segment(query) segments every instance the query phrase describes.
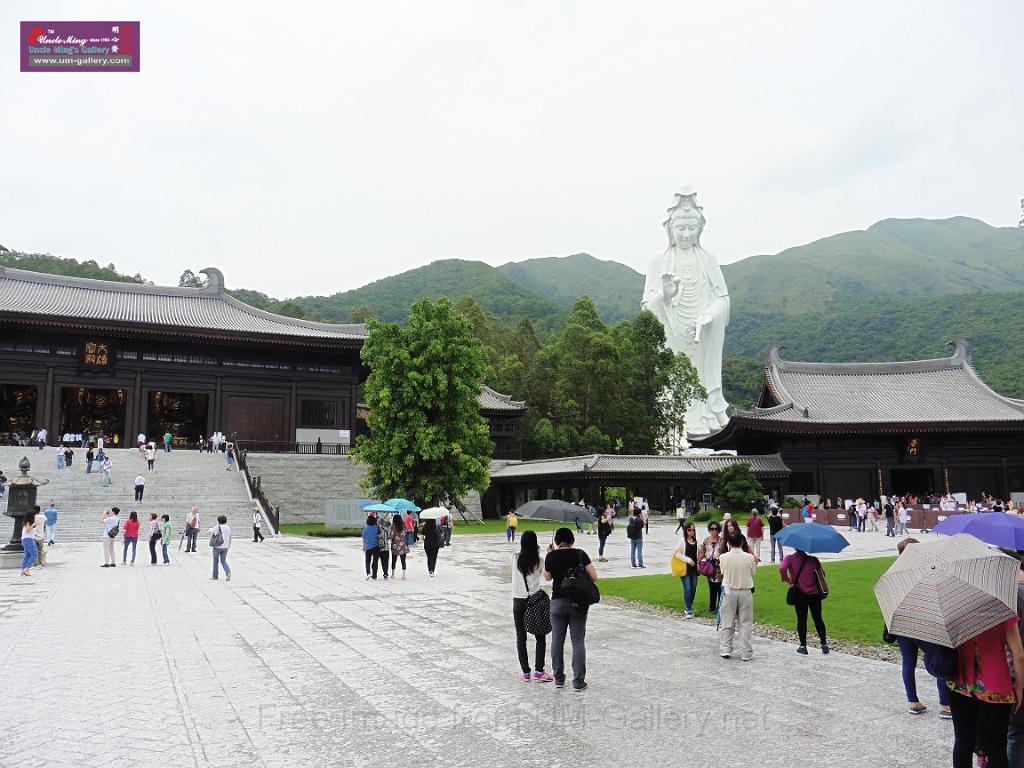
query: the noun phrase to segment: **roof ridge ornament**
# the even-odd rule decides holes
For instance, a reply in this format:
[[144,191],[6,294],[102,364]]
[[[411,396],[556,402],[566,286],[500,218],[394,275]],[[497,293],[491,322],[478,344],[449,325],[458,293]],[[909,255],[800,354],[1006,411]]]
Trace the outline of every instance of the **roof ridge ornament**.
[[965,364],[969,366],[973,366],[972,359],[972,348],[969,342],[965,339],[961,338],[962,339],[950,340],[945,345],[954,347],[954,353],[951,358],[953,364]]
[[209,293],[221,294],[225,292],[225,282],[223,273],[218,268],[212,267],[201,269],[199,273],[207,275],[207,283],[205,287],[200,290]]

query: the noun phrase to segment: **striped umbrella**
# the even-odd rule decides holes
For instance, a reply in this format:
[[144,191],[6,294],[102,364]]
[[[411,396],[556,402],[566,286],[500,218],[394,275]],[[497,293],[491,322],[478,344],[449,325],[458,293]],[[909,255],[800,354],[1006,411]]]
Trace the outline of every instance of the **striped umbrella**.
[[874,588],[875,595],[890,633],[953,648],[1016,615],[1018,561],[991,548],[971,535],[959,534],[946,539],[910,545],[878,581]]

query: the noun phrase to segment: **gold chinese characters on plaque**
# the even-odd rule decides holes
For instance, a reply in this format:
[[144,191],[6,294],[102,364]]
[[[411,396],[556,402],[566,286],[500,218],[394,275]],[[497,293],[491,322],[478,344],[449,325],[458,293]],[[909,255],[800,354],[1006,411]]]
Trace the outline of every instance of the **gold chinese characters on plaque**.
[[105,342],[88,341],[83,344],[83,355],[82,362],[84,366],[89,367],[104,368],[109,367],[112,361],[112,355],[109,344]]

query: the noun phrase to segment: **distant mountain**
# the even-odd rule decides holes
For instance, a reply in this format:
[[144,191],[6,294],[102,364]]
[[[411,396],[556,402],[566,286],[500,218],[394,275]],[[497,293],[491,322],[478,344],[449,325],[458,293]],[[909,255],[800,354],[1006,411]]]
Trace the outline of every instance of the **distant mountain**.
[[618,262],[599,260],[586,253],[579,253],[570,256],[529,259],[521,262],[508,262],[497,269],[518,285],[563,307],[570,308],[582,294],[589,295],[593,300],[603,320],[609,324],[624,319],[632,319],[639,311],[644,276],[633,269]]
[[113,264],[103,267],[91,259],[79,263],[76,259],[59,257],[48,254],[24,253],[10,250],[0,246],[0,266],[44,273],[122,282],[145,282],[140,275],[130,276],[119,273]]
[[873,295],[907,298],[969,294],[977,292],[1011,292],[1024,290],[1024,231],[1016,228],[996,228],[973,218],[959,217],[942,220],[906,219],[885,219],[862,231],[845,232],[768,256],[755,256],[723,267],[734,312],[767,310],[794,313],[833,311],[838,303]]

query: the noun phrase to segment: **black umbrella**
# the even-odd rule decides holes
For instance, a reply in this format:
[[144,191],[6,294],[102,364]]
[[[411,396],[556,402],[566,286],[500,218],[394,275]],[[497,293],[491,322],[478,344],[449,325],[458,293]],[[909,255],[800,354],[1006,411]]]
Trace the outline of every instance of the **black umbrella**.
[[558,500],[538,500],[526,502],[514,511],[518,517],[565,522],[573,521],[578,517],[582,519],[587,519],[587,511],[585,507]]

